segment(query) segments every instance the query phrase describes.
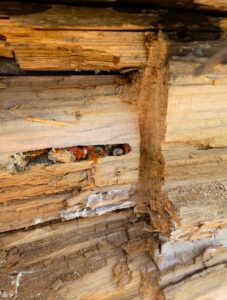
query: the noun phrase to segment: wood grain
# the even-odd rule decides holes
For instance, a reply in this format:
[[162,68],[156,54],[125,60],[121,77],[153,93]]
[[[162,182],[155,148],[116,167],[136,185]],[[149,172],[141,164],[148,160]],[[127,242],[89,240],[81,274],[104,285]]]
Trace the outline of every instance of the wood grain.
[[[94,217],[87,220],[74,220],[62,223],[50,224],[32,230],[7,233],[0,235],[1,246],[0,255],[1,259],[0,276],[0,288],[6,297],[15,297],[19,299],[25,299],[29,297],[48,299],[107,299],[119,299],[123,300],[130,299],[141,299],[141,292],[145,299],[156,299],[155,286],[152,282],[155,268],[145,246],[149,238],[147,233],[143,231],[143,217],[133,223],[134,215],[131,210],[99,217]],[[145,281],[151,285],[143,285],[141,277]],[[130,249],[130,253],[125,252],[124,248]]]
[[118,87],[120,87],[121,77],[108,76],[104,77],[87,76],[81,77],[74,76],[70,77],[0,77],[1,89],[0,111],[1,111],[0,153],[9,153],[20,152],[55,147],[63,147],[81,145],[91,145],[106,144],[127,143],[135,145],[139,145],[138,121],[135,106],[128,101],[127,96],[123,99],[118,92]]

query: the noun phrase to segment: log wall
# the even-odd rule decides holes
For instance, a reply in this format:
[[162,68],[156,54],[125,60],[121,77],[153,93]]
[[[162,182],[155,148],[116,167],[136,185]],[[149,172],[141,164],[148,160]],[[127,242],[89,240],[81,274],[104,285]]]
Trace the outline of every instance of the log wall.
[[[138,299],[199,300],[216,299],[225,300],[227,276],[226,269],[227,253],[226,249],[227,145],[226,67],[222,64],[199,78],[193,75],[195,69],[225,43],[227,18],[199,12],[189,12],[182,23],[182,14],[169,10],[148,10],[129,12],[114,8],[100,8],[52,5],[30,5],[14,2],[11,8],[3,1],[0,6],[0,299],[76,299],[85,300]],[[94,149],[83,157],[79,157],[77,152],[86,149]]]

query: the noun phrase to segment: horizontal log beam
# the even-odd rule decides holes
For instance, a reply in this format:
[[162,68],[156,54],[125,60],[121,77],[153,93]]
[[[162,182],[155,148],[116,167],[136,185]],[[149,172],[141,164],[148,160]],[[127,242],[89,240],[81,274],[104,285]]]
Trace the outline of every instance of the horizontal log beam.
[[[135,193],[135,184],[138,180],[138,154],[131,153],[125,156],[119,157],[109,157],[101,159],[97,163],[90,161],[60,164],[56,164],[52,166],[43,166],[33,167],[27,171],[13,175],[2,173],[0,177],[1,186],[0,193],[0,204],[1,208],[0,213],[0,232],[25,227],[55,219],[70,219],[106,213],[113,210],[122,209],[135,206],[136,202]],[[95,207],[94,204],[94,197],[97,199]],[[105,198],[105,196],[109,191],[109,197]]]
[[11,153],[56,147],[60,148],[64,147],[80,145],[92,145],[107,144],[128,143],[135,146],[139,144],[139,136],[138,123],[135,105],[133,105],[133,97],[137,96],[131,91],[128,96],[126,92],[127,88],[125,78],[116,76],[88,76],[42,77],[0,77],[1,97],[2,100],[0,105],[1,117],[0,116],[2,130],[0,134],[0,154],[7,153]]
[[[52,224],[47,224],[43,227],[32,230],[6,233],[0,235],[1,248],[0,253],[1,260],[0,267],[0,283],[1,293],[6,297],[17,297],[17,299],[25,299],[32,296],[48,299],[71,299],[76,296],[82,299],[97,299],[105,298],[110,300],[114,298],[123,300],[136,298],[140,297],[141,276],[151,283],[143,288],[143,294],[150,299],[156,300],[155,287],[151,279],[155,272],[155,268],[150,257],[146,251],[146,244],[149,239],[149,234],[143,231],[144,218],[140,218],[135,222],[134,214],[130,211],[111,214],[107,216],[95,217],[89,219],[77,220]],[[129,254],[124,249],[131,249]]]

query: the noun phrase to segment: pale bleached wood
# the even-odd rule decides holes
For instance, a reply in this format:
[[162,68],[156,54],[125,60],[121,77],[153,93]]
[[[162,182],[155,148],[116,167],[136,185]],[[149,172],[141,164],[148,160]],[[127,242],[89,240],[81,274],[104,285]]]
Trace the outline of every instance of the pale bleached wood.
[[198,300],[206,300],[210,299],[225,300],[227,291],[226,286],[227,280],[225,264],[215,266],[191,276],[183,282],[181,282],[166,288],[164,291],[165,299],[168,300],[181,300],[183,296],[185,300],[189,300],[193,299]]
[[[176,282],[190,272],[190,268],[192,269],[204,267],[203,263],[201,259],[195,259],[198,257],[202,258],[206,256],[210,253],[210,258],[217,255],[219,251],[215,251],[220,247],[222,251],[226,248],[227,244],[226,240],[227,234],[226,227],[217,233],[208,238],[204,238],[200,240],[182,240],[176,241],[164,239],[160,242],[159,246],[154,244],[153,258],[157,267],[162,273],[160,285],[164,286],[174,281]],[[224,255],[226,261],[227,255],[226,250],[219,253]],[[219,261],[223,262],[222,257],[216,256],[222,260]],[[175,273],[174,274],[174,269],[180,271]],[[217,263],[213,258],[213,264]],[[198,265],[196,266],[197,261]],[[182,276],[180,279],[180,275]]]
[[[171,241],[164,241],[160,247],[155,249],[154,259],[158,267],[161,271],[160,276],[159,283],[164,292],[164,298],[160,299],[181,299],[182,296],[185,299],[216,299],[215,295],[220,299],[224,299],[223,288],[226,284],[226,279],[221,277],[225,274],[225,266],[227,259],[226,236],[226,229],[208,239],[204,239],[200,241],[179,241],[175,242]],[[218,270],[222,270],[220,274]]]
[[20,152],[55,147],[63,147],[81,145],[113,144],[120,143],[128,143],[134,145],[139,145],[139,139],[138,120],[135,105],[131,104],[126,95],[122,98],[121,94],[117,92],[121,81],[121,77],[104,76],[70,77],[17,77],[5,78],[1,77],[1,97],[0,108],[1,114],[0,153],[5,153]]
[[171,206],[174,210],[169,210],[171,217],[175,221],[171,236],[175,239],[183,238],[198,239],[211,235],[227,222],[226,215],[227,209],[226,205],[227,163],[227,148],[205,149],[195,145],[183,144],[177,144],[165,144],[162,148],[164,157],[165,165],[164,173],[165,179],[162,190],[170,202]]
[[200,146],[181,143],[167,143],[162,145],[162,151],[165,161],[165,185],[164,190],[167,191],[168,189],[175,188],[185,185],[185,186],[193,184],[207,183],[214,182],[225,182],[227,179],[227,148],[213,148],[207,149]]
[[168,216],[173,223],[170,232],[171,239],[202,239],[210,236],[226,224],[226,199],[227,165],[226,161],[227,157],[226,147],[227,143],[226,139],[227,133],[227,108],[225,99],[226,89],[226,66],[219,66],[213,71],[203,76],[197,77],[193,76],[193,72],[200,62],[197,58],[192,62],[186,58],[176,58],[170,61],[170,78],[169,85],[168,106],[166,120],[166,133],[164,141],[162,144],[162,151],[164,162],[164,181],[162,187],[162,193],[166,200],[165,205]]
[[[217,147],[223,147],[227,146],[227,104],[225,100],[227,91],[224,77],[225,73],[219,73],[219,77],[222,76],[222,79],[215,78],[215,74],[209,74],[193,79],[190,70],[191,72],[190,62],[185,61],[180,63],[180,68],[185,68],[184,77],[181,77],[181,73],[178,74],[179,64],[174,69],[175,63],[171,68],[171,73],[173,78],[170,82],[168,102],[167,121],[167,128],[165,142],[183,142],[194,143],[206,146]],[[186,69],[189,73],[189,75],[186,74]],[[211,76],[211,80],[207,79]],[[178,80],[179,76],[182,78]]]
[[[56,219],[69,219],[88,216],[94,214],[102,214],[114,210],[127,208],[135,205],[135,199],[131,199],[131,192],[128,190],[126,197],[120,200],[117,195],[117,189],[121,189],[118,185],[135,184],[138,180],[139,156],[139,134],[136,107],[133,101],[135,94],[127,83],[127,78],[123,76],[97,76],[66,76],[52,77],[48,76],[12,77],[1,77],[1,122],[2,130],[0,134],[1,170],[0,176],[1,186],[0,191],[1,213],[1,231],[16,229]],[[91,160],[71,163],[56,164],[48,166],[42,163],[27,167],[23,172],[14,174],[9,172],[13,160],[9,157],[14,153],[39,149],[85,145],[113,144],[126,143],[130,144],[131,150],[129,154],[119,157],[107,157],[101,158],[96,161]],[[112,190],[116,197],[103,205],[99,203],[97,208],[89,206],[89,196],[98,192],[100,187],[105,187],[107,191]],[[67,206],[73,197],[74,205]],[[126,95],[129,90],[131,95]],[[122,191],[124,195],[124,187]]]
[[[130,187],[138,181],[139,157],[137,151],[120,157],[111,157],[101,158],[98,162],[90,161],[60,164],[56,164],[52,166],[38,165],[18,174],[12,174],[2,171],[0,177],[0,201],[1,205],[0,214],[1,215],[0,228],[1,232],[29,226],[56,219],[69,219],[98,214],[106,213],[109,211],[131,207],[136,205],[136,199],[132,196],[135,192],[135,188]],[[111,190],[115,195],[111,201],[107,203],[101,198],[97,209],[93,207],[89,203],[89,196],[99,192],[104,193]],[[129,185],[129,189],[125,197],[119,201],[116,195],[124,191],[120,185]],[[66,204],[71,201],[74,201],[74,205]]]
[[[126,211],[99,217],[53,224],[49,224],[31,231],[22,231],[0,234],[1,247],[0,254],[1,259],[0,284],[1,289],[6,297],[10,295],[19,299],[25,299],[29,297],[42,297],[46,299],[111,299],[115,298],[123,300],[132,299],[156,299],[154,283],[150,280],[156,271],[150,256],[146,253],[145,246],[149,238],[149,234],[143,231],[144,218],[135,221],[133,211]],[[124,252],[124,247],[130,248],[130,253]]]

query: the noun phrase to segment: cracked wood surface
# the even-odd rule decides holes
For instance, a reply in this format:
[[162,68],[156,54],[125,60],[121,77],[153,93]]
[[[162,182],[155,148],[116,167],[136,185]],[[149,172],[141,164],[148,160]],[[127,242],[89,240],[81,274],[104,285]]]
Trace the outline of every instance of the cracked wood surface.
[[1,1],[0,6],[0,53],[1,57],[11,59],[12,64],[17,63],[18,69],[14,66],[10,68],[5,60],[5,67],[0,67],[3,73],[20,72],[24,70],[41,71],[51,71],[64,70],[72,71],[91,70],[100,71],[105,70],[109,71],[129,69],[142,69],[148,59],[145,45],[148,31],[160,29],[169,32],[169,35],[177,37],[187,30],[191,32],[208,31],[214,31],[217,37],[227,28],[226,18],[207,15],[197,12],[187,12],[187,14],[178,14],[170,10],[141,10],[130,13],[118,8],[76,7],[60,5],[30,4],[29,7],[25,4],[12,1],[10,8],[6,1]]
[[[23,15],[24,6],[1,11],[1,34],[0,55],[9,59],[13,53],[21,68],[32,70],[118,70],[124,68],[144,68],[139,95],[129,85],[125,76],[78,76],[0,77],[1,103],[2,142],[0,146],[2,169],[0,175],[1,232],[0,239],[0,295],[6,298],[27,299],[32,295],[36,299],[56,299],[119,300],[136,299],[203,300],[212,299],[225,300],[226,290],[226,233],[224,232],[226,211],[226,109],[225,100],[226,68],[222,66],[206,76],[195,79],[192,75],[193,70],[203,59],[197,57],[211,55],[224,40],[225,19],[212,17],[209,28],[207,16],[192,27],[183,13],[183,27],[177,23],[165,34],[148,34],[143,31],[158,28],[156,15],[118,13],[113,10],[99,9],[104,18],[92,17],[92,8],[75,10],[70,7],[52,6],[34,13],[33,6]],[[133,150],[123,157],[108,157],[94,161],[36,166],[17,174],[10,174],[4,169],[12,152],[40,149],[40,143],[44,148],[74,146],[75,137],[79,144],[91,144],[92,138],[100,143],[129,143]],[[197,28],[214,30],[213,41],[196,41],[196,37],[207,40],[207,32],[200,33]],[[138,178],[139,160],[139,138],[137,118],[139,118],[142,145],[141,152],[140,178]],[[167,49],[170,60],[169,96],[167,96]],[[131,209],[110,213],[112,208],[118,210],[136,205],[134,213]],[[78,219],[92,211],[100,216]],[[104,204],[102,195],[110,192],[112,196]],[[170,233],[170,241],[157,232],[157,228],[164,233]],[[60,13],[61,9],[72,18],[66,20]],[[153,229],[146,215],[140,213],[150,213]],[[84,21],[77,16],[84,11]],[[181,28],[189,30],[182,36]],[[103,211],[109,213],[102,216]]]
[[[105,213],[118,209],[124,209],[136,205],[135,186],[138,181],[139,157],[139,139],[138,122],[133,97],[135,97],[133,90],[127,84],[125,76],[114,76],[110,75],[102,76],[95,76],[63,76],[53,77],[49,76],[13,77],[1,77],[1,122],[0,147],[1,157],[0,188],[0,231],[12,230],[37,224],[56,219],[69,219]],[[39,149],[62,147],[81,145],[113,144],[122,142],[130,144],[131,150],[127,155],[121,156],[104,157],[99,159],[77,162],[57,163],[48,166],[47,163],[34,164],[22,172],[16,173],[10,172],[10,154]],[[89,199],[96,197],[96,208]],[[101,195],[110,193],[107,199]],[[50,122],[43,122],[39,120],[45,120]]]
[[[129,143],[136,146],[139,142],[138,123],[135,106],[130,101],[130,95],[127,95],[126,78],[119,76],[75,76],[45,77],[40,76],[22,77],[0,77],[0,83],[1,93],[0,114],[1,129],[0,136],[0,154],[19,152],[41,149],[52,147],[64,147],[78,145],[91,145],[104,144]],[[123,89],[125,85],[125,94]]]
[[166,201],[164,206],[172,224],[169,228],[169,235],[174,239],[189,239],[193,240],[206,238],[219,231],[226,223],[226,200],[227,191],[226,187],[227,177],[226,150],[227,142],[226,138],[227,134],[227,108],[225,98],[226,66],[219,66],[212,72],[200,77],[194,77],[192,73],[201,60],[195,57],[190,60],[189,57],[175,57],[170,60],[170,74],[167,115],[166,118],[166,132],[164,141],[162,144],[162,153],[164,161],[164,181],[161,189],[163,197]]
[[144,219],[136,219],[132,211],[111,214],[107,216],[81,220],[75,220],[62,223],[48,224],[42,227],[31,230],[0,234],[1,246],[0,288],[5,298],[16,297],[16,299],[28,299],[31,295],[37,299],[104,299],[119,299],[124,300],[129,299],[156,299],[156,293],[155,286],[152,280],[155,269],[148,252],[146,244],[149,239],[148,234],[143,231]]
[[[16,62],[22,70],[43,70],[47,71],[62,70],[93,70],[97,71],[102,70],[117,70],[127,68],[140,68],[146,61],[146,53],[144,45],[145,35],[143,31],[149,28],[149,20],[144,18],[142,13],[140,19],[134,17],[128,13],[119,13],[112,9],[75,8],[62,6],[31,6],[28,12],[25,5],[21,4],[14,4],[15,10],[9,9],[8,4],[1,2],[0,9],[0,34],[3,38],[0,48],[0,52],[3,57],[15,57]],[[156,20],[158,19],[154,16],[150,13],[150,17]],[[133,32],[133,30],[143,30],[140,32]],[[100,17],[93,17],[96,15]]]

